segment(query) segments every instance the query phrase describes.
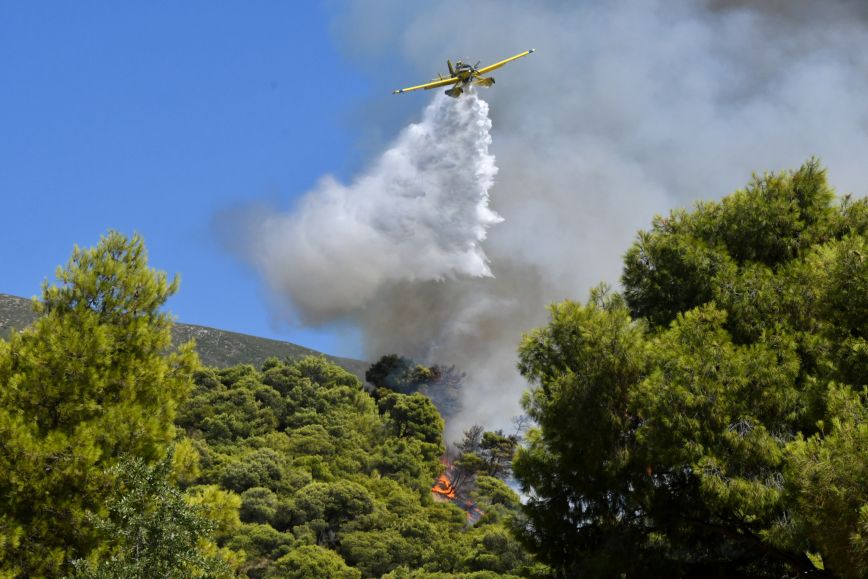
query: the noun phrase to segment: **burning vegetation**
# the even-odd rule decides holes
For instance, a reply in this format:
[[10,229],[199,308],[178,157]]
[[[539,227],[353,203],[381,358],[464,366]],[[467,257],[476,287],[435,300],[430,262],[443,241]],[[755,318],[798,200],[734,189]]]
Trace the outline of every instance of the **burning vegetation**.
[[[507,486],[502,482],[511,475],[511,467],[512,457],[525,421],[519,418],[516,422],[516,434],[506,435],[501,431],[486,431],[480,426],[476,425],[465,431],[463,439],[454,448],[456,458],[451,462],[447,456],[441,457],[442,471],[434,483],[431,490],[436,499],[451,502],[462,508],[467,514],[468,520],[472,524],[478,521],[484,513],[477,503],[477,497],[480,485],[490,491],[491,484]],[[498,503],[501,499],[492,499],[492,503]]]
[[431,489],[436,499],[446,502],[450,502],[462,508],[465,512],[469,523],[474,524],[481,518],[484,513],[478,506],[476,502],[472,497],[472,492],[475,488],[475,477],[463,477],[455,465],[444,456],[441,461],[445,469],[438,477]]
[[456,496],[456,493],[451,481],[445,473],[440,474],[431,491],[437,496],[450,500],[454,500]]
[[[515,430],[514,434],[504,434],[502,430],[486,431],[482,426],[476,425],[465,431],[462,440],[451,448],[447,455],[441,457],[441,472],[432,485],[431,492],[438,501],[454,503],[465,511],[471,523],[475,523],[484,514],[477,504],[478,479],[485,479],[484,484],[490,491],[494,490],[498,498],[493,501],[483,500],[483,504],[508,504],[511,492],[505,482],[512,474],[512,458],[521,435],[527,425],[527,417],[514,417]],[[372,386],[374,397],[379,398],[395,392],[402,394],[422,394],[431,400],[444,418],[448,419],[458,411],[459,392],[466,375],[453,366],[425,366],[395,353],[383,356],[369,368],[365,375],[367,382]],[[490,479],[497,479],[502,488]]]

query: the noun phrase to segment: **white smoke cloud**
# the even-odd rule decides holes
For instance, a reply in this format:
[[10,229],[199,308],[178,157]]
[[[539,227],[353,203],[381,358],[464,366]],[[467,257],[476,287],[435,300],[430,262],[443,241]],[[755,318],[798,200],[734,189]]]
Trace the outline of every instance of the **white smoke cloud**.
[[[273,286],[299,304],[309,320],[347,319],[361,327],[369,359],[392,351],[432,362],[458,365],[468,373],[463,414],[448,425],[450,437],[476,421],[491,427],[508,427],[526,385],[515,369],[517,345],[523,332],[546,322],[545,304],[566,298],[585,299],[588,289],[601,281],[617,283],[623,255],[638,229],[649,226],[653,214],[700,199],[716,199],[745,184],[753,171],[794,169],[812,155],[820,155],[839,191],[865,194],[868,177],[868,10],[861,0],[755,2],[748,0],[656,0],[597,2],[450,0],[420,3],[358,0],[340,4],[334,28],[349,57],[383,85],[383,99],[403,99],[396,107],[365,106],[365,125],[398,126],[408,102],[427,102],[427,94],[390,95],[396,58],[414,70],[398,82],[425,78],[443,67],[445,58],[470,57],[485,64],[534,46],[538,52],[496,72],[497,86],[485,92],[494,122],[492,148],[501,170],[491,191],[491,207],[506,219],[483,241],[466,222],[425,223],[426,232],[413,243],[375,227],[377,243],[367,243],[366,213],[316,202],[318,225],[292,226],[307,210],[275,220],[273,227],[307,235],[282,241],[275,247],[306,246],[306,253],[276,251],[263,266]],[[322,307],[317,294],[335,292],[314,269],[353,272],[338,278],[365,296],[364,306]],[[416,257],[412,252],[456,255],[442,248],[459,246],[470,239],[475,257],[487,255],[492,278],[458,259],[441,268]],[[380,266],[386,258],[377,250],[396,260],[395,268]],[[317,239],[329,232],[339,236],[340,243]]]
[[[392,289],[375,307],[357,315],[371,355],[394,350],[461,365],[469,373],[462,415],[449,426],[452,437],[473,421],[506,428],[526,384],[515,370],[517,345],[523,332],[546,321],[545,304],[566,298],[585,299],[590,288],[602,281],[618,284],[622,257],[638,229],[648,227],[653,215],[701,199],[716,199],[745,184],[753,171],[794,169],[812,155],[819,155],[839,190],[864,194],[868,177],[868,33],[865,2],[842,0],[820,3],[798,0],[759,2],[747,0],[657,0],[598,2],[447,0],[419,4],[357,1],[335,19],[336,36],[361,67],[370,66],[374,76],[398,56],[423,76],[440,67],[444,57],[470,56],[486,63],[534,46],[538,52],[496,72],[497,86],[486,93],[495,123],[492,148],[502,169],[492,193],[492,206],[507,220],[484,243],[495,278],[440,284],[410,284]],[[455,34],[464,22],[467,34]]]
[[368,170],[348,187],[326,176],[315,189],[304,196],[292,214],[266,215],[252,225],[255,261],[273,289],[288,299],[305,322],[325,321],[357,312],[393,283],[440,281],[460,276],[481,277],[491,276],[487,258],[481,245],[490,226],[503,220],[488,207],[488,194],[497,172],[494,158],[489,152],[491,123],[487,104],[472,93],[455,100],[440,94],[426,107],[421,122],[405,127],[392,146],[379,157]]

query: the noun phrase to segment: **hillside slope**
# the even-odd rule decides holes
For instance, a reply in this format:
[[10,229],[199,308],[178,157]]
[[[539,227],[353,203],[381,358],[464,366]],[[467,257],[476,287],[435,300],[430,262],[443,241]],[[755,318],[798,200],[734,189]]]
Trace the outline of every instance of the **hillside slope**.
[[[321,353],[292,343],[263,338],[196,325],[176,323],[173,329],[173,341],[178,344],[195,337],[200,358],[205,365],[222,368],[244,363],[260,367],[265,359],[272,356],[293,360],[308,355],[317,355]],[[6,294],[0,294],[0,338],[7,338],[13,329],[20,329],[29,325],[36,317],[32,310],[30,300]],[[363,379],[369,363],[359,360],[330,356],[325,357]]]

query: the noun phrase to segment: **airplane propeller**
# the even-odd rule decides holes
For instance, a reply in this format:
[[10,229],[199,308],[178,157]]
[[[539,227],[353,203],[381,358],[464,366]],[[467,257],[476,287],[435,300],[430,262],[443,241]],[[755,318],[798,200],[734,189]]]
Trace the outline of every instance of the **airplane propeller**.
[[[423,89],[428,89],[451,85],[453,86],[445,92],[450,96],[457,97],[463,92],[463,87],[470,85],[492,86],[495,80],[491,77],[483,77],[479,67],[482,61],[478,61],[472,65],[463,61],[458,61],[453,64],[452,60],[446,59],[449,76],[444,76],[438,73],[437,78],[430,82],[394,91],[396,94]],[[488,72],[499,68],[511,62],[534,52],[533,48],[493,64],[482,69]]]

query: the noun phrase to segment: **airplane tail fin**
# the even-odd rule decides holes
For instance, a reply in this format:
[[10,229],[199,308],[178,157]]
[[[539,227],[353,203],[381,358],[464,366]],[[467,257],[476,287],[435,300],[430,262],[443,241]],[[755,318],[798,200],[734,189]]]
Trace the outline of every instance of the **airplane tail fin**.
[[451,60],[447,60],[447,64],[450,75],[454,76],[454,71],[453,66],[451,62]]
[[463,92],[463,90],[460,86],[456,86],[451,89],[445,91],[445,94],[451,97],[456,98],[460,96]]
[[489,87],[495,83],[495,79],[490,77],[477,77],[474,82],[475,85]]

